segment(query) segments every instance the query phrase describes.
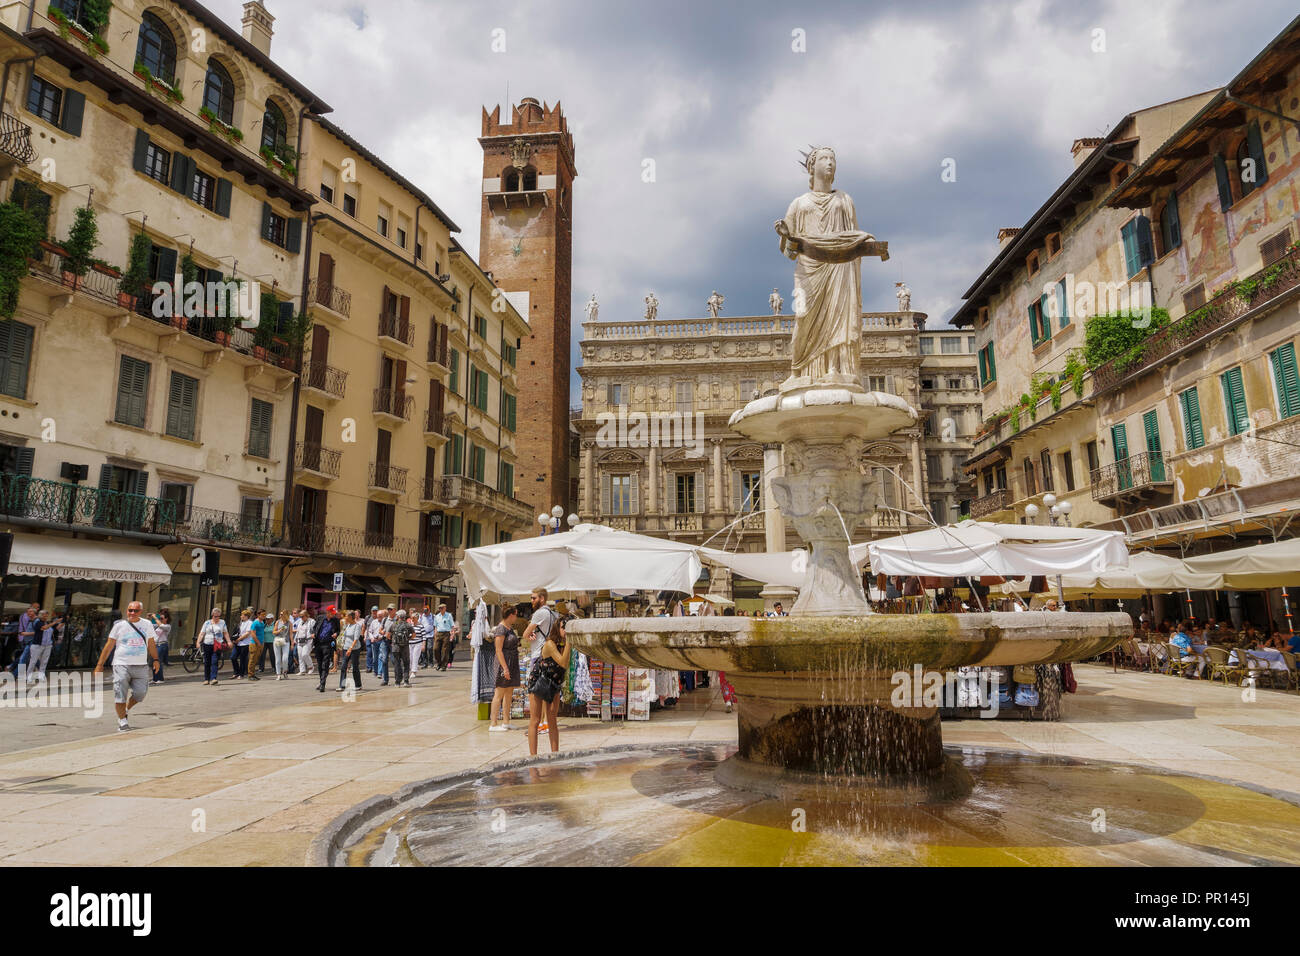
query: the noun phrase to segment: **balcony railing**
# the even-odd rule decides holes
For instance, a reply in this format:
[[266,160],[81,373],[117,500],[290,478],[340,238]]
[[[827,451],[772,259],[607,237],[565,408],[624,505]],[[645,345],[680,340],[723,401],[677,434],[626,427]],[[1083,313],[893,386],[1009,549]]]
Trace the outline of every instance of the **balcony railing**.
[[21,518],[53,524],[167,535],[174,535],[176,530],[176,505],[173,501],[43,479],[3,471],[0,475],[0,507],[7,518]]
[[406,491],[406,482],[409,471],[407,468],[395,466],[387,462],[371,462],[369,472],[369,488],[380,489],[400,494]]
[[995,491],[971,501],[971,517],[975,519],[1009,508],[1013,502],[1010,492],[1004,489]]
[[673,531],[698,531],[702,530],[702,516],[698,514],[679,514],[673,516]]
[[53,282],[60,283],[69,289],[95,298],[111,305],[117,305],[119,279],[91,268],[84,276],[77,277],[65,271],[62,257],[51,251],[42,249],[40,257],[31,261],[32,271]]
[[417,562],[421,567],[447,569],[454,569],[456,562],[455,549],[430,542],[426,542],[418,545],[417,556]]
[[340,473],[341,451],[323,446],[317,443],[297,442],[295,448],[295,469],[309,471],[331,478],[338,478]]
[[31,163],[37,156],[37,150],[31,143],[31,128],[8,113],[0,113],[0,151],[6,154],[25,166]]
[[321,283],[318,278],[314,278],[309,282],[308,299],[309,304],[317,304],[342,315],[350,317],[351,294],[337,285]]
[[435,334],[430,335],[427,357],[428,362],[437,364],[444,367],[448,367],[448,342],[445,334],[439,336]]
[[426,475],[423,480],[422,484],[421,497],[421,501],[441,501],[444,487],[442,478],[432,475]]
[[1300,285],[1300,248],[1292,250],[1275,263],[1250,275],[1226,288],[1199,308],[1151,335],[1140,346],[1136,356],[1122,355],[1103,364],[1093,371],[1094,393],[1101,393],[1117,386],[1132,376],[1160,363],[1183,348]]
[[424,430],[426,434],[435,435],[446,435],[446,417],[442,408],[430,408],[426,413]]
[[381,312],[378,323],[378,337],[392,339],[409,347],[414,345],[414,325],[408,320],[404,320],[399,316]]
[[442,498],[450,508],[474,506],[492,510],[512,518],[526,526],[534,520],[531,507],[518,499],[491,488],[485,484],[469,477],[453,476],[444,478]]
[[414,397],[399,389],[379,388],[374,390],[372,413],[389,415],[407,422],[412,419],[414,408]]
[[381,532],[319,524],[289,523],[288,542],[293,549],[322,554],[404,564],[414,564],[418,559],[417,543],[414,539],[397,537]]
[[177,522],[177,534],[220,545],[274,547],[282,544],[283,535],[280,525],[268,517],[256,517],[239,513],[192,507],[187,515]]
[[322,362],[309,361],[304,364],[301,379],[304,387],[314,389],[337,399],[344,398],[346,387],[347,371],[330,366]]
[[1172,483],[1172,476],[1166,453],[1131,453],[1127,458],[1091,471],[1092,498],[1100,501],[1130,493],[1135,493],[1150,490],[1153,486]]

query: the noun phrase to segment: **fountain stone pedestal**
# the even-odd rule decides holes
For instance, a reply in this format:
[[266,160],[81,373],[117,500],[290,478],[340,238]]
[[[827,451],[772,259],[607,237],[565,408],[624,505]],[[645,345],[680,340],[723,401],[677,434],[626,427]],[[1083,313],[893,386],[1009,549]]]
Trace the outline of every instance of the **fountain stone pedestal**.
[[790,379],[778,394],[755,399],[733,414],[728,426],[746,437],[762,443],[779,443],[784,447],[785,475],[770,482],[776,503],[811,547],[807,580],[791,610],[792,615],[843,616],[871,613],[859,574],[850,558],[849,546],[854,528],[878,509],[882,498],[878,480],[864,475],[857,461],[864,446],[916,421],[918,413],[899,396],[866,391],[847,375],[843,384],[809,384],[806,379]]

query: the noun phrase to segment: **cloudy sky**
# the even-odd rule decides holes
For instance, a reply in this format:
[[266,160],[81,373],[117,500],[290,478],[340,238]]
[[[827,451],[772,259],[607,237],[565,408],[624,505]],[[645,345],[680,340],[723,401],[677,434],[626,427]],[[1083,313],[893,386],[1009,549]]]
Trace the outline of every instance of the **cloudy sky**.
[[[945,325],[966,290],[995,254],[997,228],[1021,225],[1070,172],[1074,138],[1104,135],[1130,111],[1223,85],[1296,14],[1289,0],[1258,0],[1232,13],[1218,0],[1131,3],[1126,0],[1031,0],[992,3],[912,2],[884,4],[831,0],[810,6],[754,0],[439,2],[432,0],[265,0],[276,19],[272,56],[335,107],[332,118],[420,186],[462,227],[461,244],[478,251],[481,108],[530,96],[563,106],[576,142],[575,225],[573,268],[574,366],[583,304],[596,291],[603,321],[638,318],[649,289],[660,298],[660,317],[700,317],[711,289],[726,295],[723,316],[765,314],[773,285],[790,300],[791,264],[779,253],[772,223],[808,184],[798,154],[811,143],[835,146],[839,163],[837,186],[853,195],[861,227],[890,243],[891,261],[867,260],[862,279],[865,310],[894,309],[893,283],[904,279],[913,290],[913,306]],[[210,0],[209,6],[238,26],[239,0]],[[944,160],[955,160],[956,182],[941,180]],[[641,181],[645,159],[654,159],[655,182]],[[504,30],[505,52],[492,51],[496,30]]]

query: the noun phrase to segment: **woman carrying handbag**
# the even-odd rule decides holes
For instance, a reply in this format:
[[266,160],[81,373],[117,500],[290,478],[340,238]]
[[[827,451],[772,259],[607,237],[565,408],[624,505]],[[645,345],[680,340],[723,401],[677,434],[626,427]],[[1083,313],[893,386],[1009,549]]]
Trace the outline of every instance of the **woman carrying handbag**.
[[544,717],[551,745],[551,753],[559,752],[559,736],[558,713],[568,660],[568,652],[565,634],[565,619],[559,619],[551,634],[546,639],[539,656],[528,677],[528,690],[530,695],[528,740],[531,755],[536,755],[539,724]]
[[196,640],[203,655],[204,667],[205,685],[218,685],[217,676],[221,654],[228,641],[229,633],[225,622],[221,617],[221,607],[213,607],[210,619],[204,623]]

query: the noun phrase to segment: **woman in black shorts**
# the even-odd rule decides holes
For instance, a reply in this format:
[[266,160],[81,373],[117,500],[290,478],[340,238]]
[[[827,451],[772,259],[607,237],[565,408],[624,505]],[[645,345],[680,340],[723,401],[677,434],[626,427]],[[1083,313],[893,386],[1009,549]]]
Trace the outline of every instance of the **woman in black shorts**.
[[530,720],[528,735],[530,754],[536,755],[539,723],[545,716],[551,745],[551,752],[559,752],[559,737],[558,714],[568,661],[568,653],[565,636],[565,619],[559,619],[551,634],[545,642],[537,662],[529,676]]

